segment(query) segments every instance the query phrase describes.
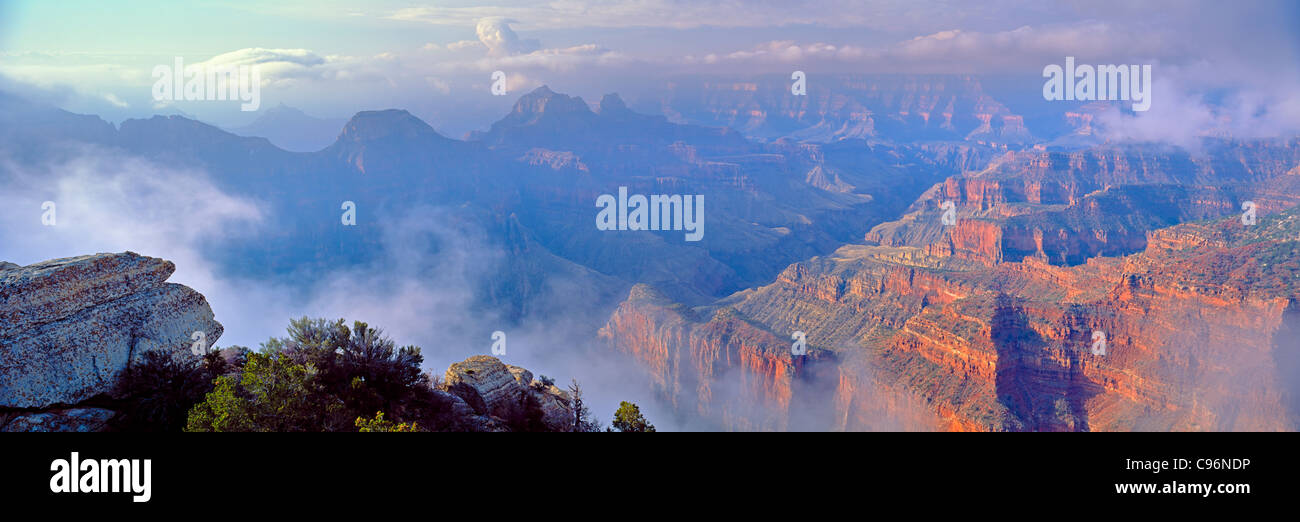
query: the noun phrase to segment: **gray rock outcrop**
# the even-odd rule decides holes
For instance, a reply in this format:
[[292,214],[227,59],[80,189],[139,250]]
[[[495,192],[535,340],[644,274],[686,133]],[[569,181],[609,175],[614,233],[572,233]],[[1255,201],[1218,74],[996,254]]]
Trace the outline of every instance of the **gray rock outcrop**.
[[533,378],[532,373],[522,367],[507,365],[493,356],[477,355],[449,366],[444,377],[444,385],[449,392],[461,398],[479,415],[500,416],[517,403],[524,394],[528,394],[537,400],[544,414],[543,419],[549,428],[556,431],[565,431],[569,426],[571,412],[568,393],[551,384],[546,384]]
[[[194,332],[203,332],[209,348],[223,332],[204,296],[185,286],[166,282],[176,267],[168,261],[127,252],[57,259],[26,266],[0,262],[0,413],[4,431],[12,428],[19,411],[33,422],[23,424],[76,428],[50,421],[65,418],[102,419],[102,412],[71,408],[82,401],[108,393],[122,370],[151,350],[181,351],[190,349]],[[43,409],[59,412],[41,416]]]

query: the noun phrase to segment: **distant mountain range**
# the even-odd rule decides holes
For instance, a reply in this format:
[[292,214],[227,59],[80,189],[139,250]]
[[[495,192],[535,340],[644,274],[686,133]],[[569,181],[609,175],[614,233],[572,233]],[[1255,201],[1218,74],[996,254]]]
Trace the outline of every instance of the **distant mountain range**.
[[[730,127],[754,139],[771,140],[784,137],[822,143],[848,139],[894,142],[943,141],[966,141],[1013,148],[1039,142],[1076,147],[1089,144],[1091,115],[1110,105],[1058,101],[1056,105],[1026,96],[1018,89],[1024,85],[1039,85],[1034,79],[1018,82],[969,76],[919,75],[822,75],[809,78],[806,96],[791,95],[789,78],[767,76],[743,79],[698,77],[679,78],[668,82],[659,101],[641,104],[656,109],[673,121]],[[1014,108],[1002,100],[1015,101]]]
[[246,126],[229,128],[229,132],[242,136],[266,138],[278,147],[286,150],[298,152],[312,152],[320,150],[334,142],[346,121],[342,120],[321,119],[308,115],[301,110],[281,104],[261,112],[256,120]]

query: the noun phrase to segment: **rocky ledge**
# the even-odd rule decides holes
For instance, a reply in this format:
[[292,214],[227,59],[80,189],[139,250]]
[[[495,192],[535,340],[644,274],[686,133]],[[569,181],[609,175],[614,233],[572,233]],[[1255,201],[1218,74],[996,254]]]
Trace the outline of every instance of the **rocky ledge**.
[[202,332],[209,347],[223,332],[204,296],[186,286],[166,282],[176,267],[168,261],[127,252],[99,254],[51,260],[25,266],[0,261],[0,431],[31,430],[83,431],[96,429],[111,412],[94,406],[109,393],[120,372],[152,350],[182,351],[191,348],[194,332]]
[[483,422],[489,431],[492,426],[500,426],[504,418],[510,415],[512,409],[531,399],[535,399],[543,412],[542,419],[549,431],[568,431],[571,427],[571,413],[568,394],[553,384],[534,379],[532,373],[524,368],[505,364],[495,357],[478,355],[450,365],[445,374],[443,386],[446,391],[464,401]]

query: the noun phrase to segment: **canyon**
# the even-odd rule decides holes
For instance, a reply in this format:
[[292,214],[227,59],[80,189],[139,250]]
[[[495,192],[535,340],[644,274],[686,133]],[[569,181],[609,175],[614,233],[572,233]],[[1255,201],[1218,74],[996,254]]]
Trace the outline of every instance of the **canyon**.
[[[652,377],[660,394],[681,409],[718,419],[720,429],[912,429],[975,431],[1292,430],[1297,428],[1297,288],[1300,264],[1300,226],[1295,203],[1290,173],[1299,160],[1295,141],[1226,147],[1233,159],[1108,153],[1011,152],[983,171],[951,177],[926,192],[901,219],[876,226],[864,240],[786,267],[772,282],[699,306],[689,307],[654,295],[651,289],[634,289],[600,332],[611,348],[636,360]],[[1243,198],[1257,199],[1270,215],[1247,227],[1233,211]],[[791,356],[787,339],[793,331],[806,331],[811,357]],[[937,201],[954,200],[960,210],[957,226],[942,226]],[[1093,354],[1094,332],[1101,332],[1109,349]],[[733,403],[765,405],[758,411],[738,411]],[[1180,162],[1195,169],[1170,169],[1159,165]]]
[[[804,97],[790,98],[786,80],[674,80],[652,111],[635,111],[614,92],[593,103],[541,87],[525,94],[490,128],[453,140],[405,110],[363,111],[352,117],[329,146],[300,154],[176,115],[113,124],[0,95],[0,149],[17,165],[35,170],[88,151],[201,170],[225,195],[256,202],[269,227],[196,248],[226,277],[279,282],[297,290],[336,270],[384,270],[385,225],[444,209],[458,235],[421,230],[410,258],[425,261],[476,246],[474,277],[466,277],[468,316],[463,338],[438,340],[455,348],[455,406],[480,430],[498,430],[501,392],[558,406],[557,391],[500,362],[465,358],[488,332],[563,320],[565,341],[551,341],[559,358],[615,354],[648,378],[653,393],[689,426],[729,430],[1279,430],[1296,428],[1293,282],[1294,208],[1300,201],[1299,140],[1205,138],[1196,151],[1154,143],[1112,143],[1098,140],[1090,126],[1101,105],[1061,103],[1051,110],[1003,103],[987,81],[972,77],[818,77]],[[112,413],[103,385],[139,352],[188,348],[194,330],[213,342],[223,333],[200,294],[165,281],[174,268],[164,261],[123,253],[0,267],[5,429],[39,425],[87,429]],[[678,231],[602,231],[593,224],[593,201],[624,188],[628,193],[708,195],[708,236],[685,242]],[[353,201],[367,216],[341,234],[337,212],[341,201]],[[1244,226],[1237,212],[1249,201],[1259,213],[1258,225]],[[790,352],[794,331],[806,332],[807,354]],[[1103,355],[1090,349],[1097,331],[1108,345]],[[941,209],[950,201],[956,221],[945,225]],[[23,179],[0,169],[0,185]],[[0,231],[18,245],[22,229]]]

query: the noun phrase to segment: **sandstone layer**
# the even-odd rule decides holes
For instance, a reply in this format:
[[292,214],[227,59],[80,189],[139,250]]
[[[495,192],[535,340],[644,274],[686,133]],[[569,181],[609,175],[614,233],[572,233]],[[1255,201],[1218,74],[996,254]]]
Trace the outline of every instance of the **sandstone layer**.
[[[901,220],[877,226],[862,243],[790,265],[769,284],[739,292],[708,305],[688,307],[636,288],[601,330],[610,347],[631,356],[653,379],[661,396],[681,412],[711,419],[724,429],[921,429],[1017,431],[1180,430],[1293,430],[1300,426],[1300,289],[1300,214],[1294,164],[1300,161],[1300,141],[1224,144],[1200,157],[1169,151],[1095,149],[1076,153],[1029,151],[1009,154],[984,170],[951,178],[928,191]],[[811,354],[825,350],[821,365],[779,365],[790,356],[790,333],[804,331]],[[956,201],[956,224],[941,223],[939,201]],[[830,405],[823,412],[798,400],[800,388]],[[1243,201],[1255,202],[1259,220],[1246,223],[1240,214]],[[764,408],[738,415],[731,396]],[[811,422],[789,423],[796,415],[813,416]]]

